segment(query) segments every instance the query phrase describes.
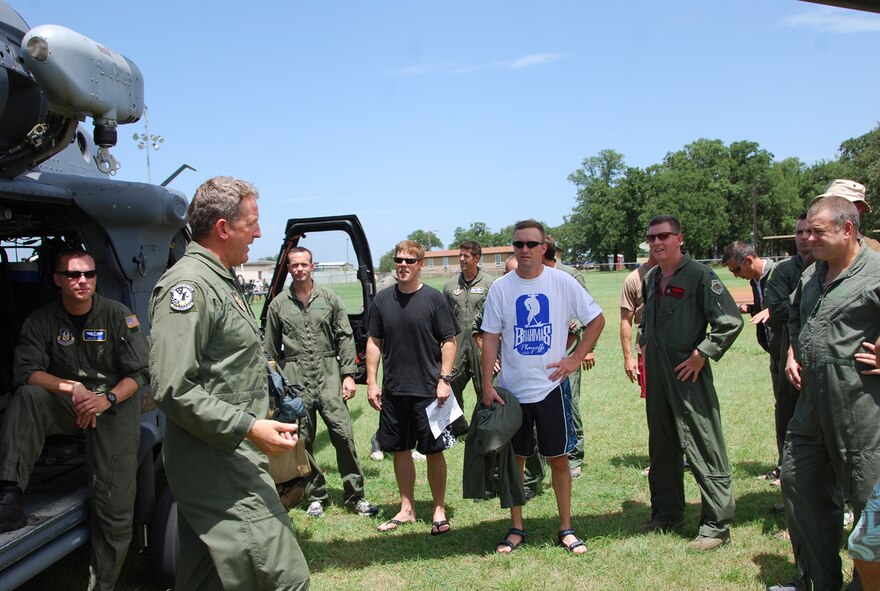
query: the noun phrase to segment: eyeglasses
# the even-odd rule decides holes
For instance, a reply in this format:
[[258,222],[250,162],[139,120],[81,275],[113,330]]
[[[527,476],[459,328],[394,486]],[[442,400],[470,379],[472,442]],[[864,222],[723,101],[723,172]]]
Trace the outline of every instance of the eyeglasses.
[[57,273],[66,277],[72,280],[78,280],[81,276],[87,279],[95,278],[97,274],[97,270],[91,269],[93,270],[81,271],[70,270],[62,271],[57,271]]
[[740,263],[738,266],[732,269],[731,268],[731,273],[735,275],[740,273],[742,269],[743,263]]
[[395,264],[400,264],[405,263],[409,265],[413,265],[420,259],[416,258],[404,257],[400,257],[394,256],[393,260]]
[[654,240],[660,241],[664,241],[671,236],[680,234],[680,232],[662,232],[655,234],[650,234],[646,235],[646,242],[650,243],[656,241]]
[[517,240],[512,242],[513,247],[517,249],[522,249],[527,246],[529,249],[533,249],[543,243],[536,241],[521,241]]

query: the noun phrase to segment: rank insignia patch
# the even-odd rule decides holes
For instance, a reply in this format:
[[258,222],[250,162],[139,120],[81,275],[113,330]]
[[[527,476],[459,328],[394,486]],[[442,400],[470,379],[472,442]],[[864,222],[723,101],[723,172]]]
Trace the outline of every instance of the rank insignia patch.
[[179,311],[186,311],[192,308],[195,304],[194,289],[190,284],[180,283],[171,288],[170,299],[170,306],[172,310]]

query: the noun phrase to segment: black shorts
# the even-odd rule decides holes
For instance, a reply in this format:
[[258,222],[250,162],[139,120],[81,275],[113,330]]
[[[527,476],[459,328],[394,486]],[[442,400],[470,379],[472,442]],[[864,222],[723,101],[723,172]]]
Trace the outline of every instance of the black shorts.
[[537,430],[538,448],[541,455],[550,458],[567,455],[575,449],[577,441],[574,428],[571,392],[567,378],[538,403],[521,403],[523,417],[522,424],[511,440],[517,456],[528,457],[534,453],[535,446],[533,434]]
[[444,451],[454,444],[455,439],[448,427],[437,439],[432,434],[425,409],[437,398],[406,395],[396,395],[383,393],[377,441],[381,450],[388,453],[407,451],[415,448],[424,455],[430,455]]

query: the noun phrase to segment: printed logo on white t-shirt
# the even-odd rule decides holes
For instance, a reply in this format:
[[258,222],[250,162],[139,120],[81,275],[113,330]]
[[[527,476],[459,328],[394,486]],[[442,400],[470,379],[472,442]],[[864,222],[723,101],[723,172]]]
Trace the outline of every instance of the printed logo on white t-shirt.
[[544,293],[520,295],[516,301],[516,323],[514,327],[514,338],[513,349],[523,355],[542,355],[550,349],[552,340],[552,325],[550,321],[549,299]]

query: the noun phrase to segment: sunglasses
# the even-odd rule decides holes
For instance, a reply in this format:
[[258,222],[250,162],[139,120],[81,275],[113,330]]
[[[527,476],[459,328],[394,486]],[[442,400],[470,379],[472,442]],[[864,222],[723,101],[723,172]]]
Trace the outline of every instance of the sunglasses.
[[415,258],[405,257],[399,257],[395,256],[393,259],[394,263],[399,264],[405,263],[409,265],[415,264],[419,259]]
[[680,234],[680,232],[661,232],[656,234],[650,234],[646,235],[646,242],[650,243],[656,240],[663,241],[667,239],[671,236]]
[[529,249],[533,249],[543,243],[536,241],[521,241],[517,240],[512,242],[513,247],[517,249],[522,249],[527,246]]
[[78,280],[81,276],[87,279],[91,279],[96,277],[98,271],[94,270],[80,271],[71,270],[61,271],[57,271],[57,273],[66,277],[72,280]]

